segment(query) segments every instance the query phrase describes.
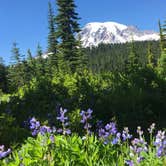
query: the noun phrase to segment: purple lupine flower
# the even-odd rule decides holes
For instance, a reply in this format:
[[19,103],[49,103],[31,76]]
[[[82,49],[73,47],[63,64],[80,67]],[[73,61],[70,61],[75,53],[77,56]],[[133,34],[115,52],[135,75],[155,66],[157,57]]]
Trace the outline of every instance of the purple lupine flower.
[[119,139],[117,137],[113,138],[113,139],[111,143],[114,145],[118,143]]
[[137,157],[137,162],[139,163],[145,159],[144,157]]
[[60,115],[61,116],[57,117],[57,121],[58,119],[61,123],[62,124],[62,128],[60,128],[56,131],[59,133],[64,134],[62,135],[67,135],[71,134],[71,130],[66,128],[69,124],[68,119],[69,118],[65,116],[65,114],[67,111],[67,109],[64,109],[64,111],[61,107],[60,109]]
[[68,126],[69,124],[69,122],[67,122],[63,124],[65,125],[63,126]]
[[40,122],[38,121],[33,117],[30,119],[30,128],[32,131],[32,135],[35,136],[39,133],[40,126]]
[[53,136],[51,133],[50,138],[50,140],[53,144],[55,141],[54,134]]
[[145,151],[146,153],[147,149],[147,142],[146,142],[142,139],[135,138],[132,142],[132,146],[134,147],[135,150],[136,148],[135,153],[140,153],[141,151]]
[[103,127],[103,122],[100,120],[98,120],[96,124],[97,128],[99,129]]
[[111,122],[107,124],[106,124],[104,128],[100,128],[98,132],[99,137],[104,141],[104,144],[112,143],[113,145],[118,144],[121,140],[121,133],[117,132],[116,124],[112,122]]
[[55,129],[54,125],[52,129],[48,126],[45,125],[41,126],[39,121],[38,121],[33,117],[32,119],[31,117],[30,124],[30,128],[32,131],[32,136],[35,136],[39,133],[42,135],[49,133],[49,134],[57,132],[56,131],[56,127]]
[[80,115],[82,116],[81,123],[86,123],[87,120],[92,119],[92,115],[93,111],[90,109],[89,109],[85,112],[86,111],[81,111]]
[[4,149],[4,145],[1,145],[0,148],[0,159],[4,158],[10,154],[11,153],[11,149],[9,148],[6,152]]
[[145,152],[149,151],[148,150],[147,146],[147,142],[144,142],[146,141],[142,138],[142,134],[139,134],[140,138],[134,138],[131,142],[132,145],[130,145],[130,157],[138,156],[137,157],[137,161],[138,163],[142,161],[144,158],[140,155],[143,155],[140,153]]
[[100,136],[98,137],[103,137],[105,134],[105,130],[101,128],[102,129],[99,129],[98,135]]
[[33,135],[31,136],[35,136],[40,132],[38,130],[33,130],[31,134]]
[[87,119],[85,115],[85,111],[81,111],[80,114],[82,117],[81,121],[79,122],[84,123],[85,123]]
[[89,123],[87,123],[84,125],[84,129],[88,129],[87,130],[92,127]]
[[89,123],[88,121],[91,119],[92,119],[92,112],[94,112],[90,109],[89,109],[85,112],[86,111],[81,111],[80,115],[81,115],[82,118],[80,122],[84,124],[84,129],[86,129],[87,134],[90,134],[90,128],[92,127]]
[[64,129],[60,128],[56,131],[59,133],[65,135],[70,135],[71,134],[71,130],[70,129],[62,128]]
[[66,134],[69,135],[71,134],[71,130],[70,129],[66,129],[64,135]]
[[111,122],[105,126],[105,129],[112,135],[116,134],[117,132],[116,126],[115,123]]
[[134,138],[134,140],[132,140],[132,145],[136,145],[139,144],[140,140],[138,138]]
[[156,136],[154,144],[156,146],[156,150],[158,152],[156,154],[158,158],[159,156],[159,158],[166,155],[166,138],[165,131],[158,131],[157,135]]
[[57,117],[57,121],[58,120],[63,123],[67,120],[68,120],[68,117],[65,117],[65,113],[68,111],[65,109],[63,110],[61,106],[60,111],[60,115],[61,116]]
[[33,117],[32,118],[30,121],[30,129],[35,129],[40,127],[40,122],[38,121]]
[[125,163],[129,166],[134,166],[134,164],[132,160],[126,160]]
[[93,110],[90,109],[90,107],[87,111],[87,118],[89,119],[93,118],[92,117]]
[[109,136],[109,133],[104,130],[106,129],[101,129],[103,128],[99,129],[98,134],[100,138],[105,138]]
[[121,133],[119,131],[116,135],[116,136],[119,140],[121,136]]
[[163,156],[163,147],[161,146],[157,148],[157,157],[159,157]]
[[159,131],[158,132],[156,136],[156,138],[154,144],[156,146],[162,146],[163,139],[164,141],[166,136],[165,135],[165,131],[162,132],[161,130]]
[[40,134],[43,135],[47,133],[52,133],[52,132],[51,128],[45,125],[43,126],[41,126],[40,129]]
[[109,140],[106,140],[103,142],[106,146],[110,141]]
[[151,123],[153,124],[148,128],[149,133],[152,134],[155,128],[155,123]]
[[63,133],[63,129],[61,128],[60,127],[57,131],[57,133]]
[[113,145],[118,144],[121,140],[121,133],[118,132],[116,135],[117,136],[113,138],[112,143]]
[[141,147],[139,147],[136,149],[136,153],[139,154],[143,151],[145,150]]
[[122,137],[123,141],[127,141],[125,140],[130,139],[133,137],[131,136],[133,135],[129,134],[129,130],[128,127],[124,127],[124,130],[122,132]]

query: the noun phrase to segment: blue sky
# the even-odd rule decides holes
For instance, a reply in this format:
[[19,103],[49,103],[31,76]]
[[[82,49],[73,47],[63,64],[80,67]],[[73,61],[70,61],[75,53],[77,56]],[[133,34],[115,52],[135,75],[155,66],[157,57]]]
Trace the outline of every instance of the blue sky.
[[[10,62],[12,42],[17,42],[19,47],[22,54],[26,54],[26,50],[29,48],[31,49],[33,54],[35,54],[36,47],[39,42],[43,49],[46,50],[47,44],[47,35],[48,31],[47,18],[47,12],[48,0],[1,0],[0,5],[0,56],[4,59],[6,63]],[[153,30],[158,31],[158,19],[166,19],[165,6],[165,0],[75,0],[77,7],[77,11],[81,18],[80,22],[81,26],[82,26],[89,22],[94,22],[115,21],[124,24],[130,25],[134,25],[143,30]],[[55,8],[55,0],[50,0]],[[56,13],[56,7],[55,9],[55,15]]]

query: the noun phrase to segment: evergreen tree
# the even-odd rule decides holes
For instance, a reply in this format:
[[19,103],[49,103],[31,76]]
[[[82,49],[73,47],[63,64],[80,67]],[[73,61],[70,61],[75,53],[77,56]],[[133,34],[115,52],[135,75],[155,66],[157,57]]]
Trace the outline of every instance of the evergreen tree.
[[35,69],[33,63],[33,59],[30,49],[28,49],[27,52],[27,60],[24,60],[22,64],[23,64],[25,81],[26,84],[29,84],[30,81],[34,75],[34,71]]
[[137,70],[138,64],[138,58],[136,53],[135,44],[133,40],[131,41],[133,42],[129,43],[129,54],[126,66],[127,72],[131,72],[135,70],[136,68]]
[[161,56],[158,61],[158,71],[159,73],[162,77],[163,78],[166,80],[166,48],[162,50]]
[[48,39],[48,58],[45,60],[47,61],[46,64],[47,75],[50,75],[51,76],[54,71],[58,68],[58,60],[57,47],[58,43],[55,30],[56,29],[55,22],[54,14],[52,6],[50,2],[48,4],[48,23],[49,27],[48,25],[49,30]]
[[138,64],[138,58],[136,54],[136,50],[134,41],[133,41],[128,45],[130,45],[130,49],[129,58],[129,62],[131,65],[135,65]]
[[162,44],[162,39],[163,35],[162,37],[162,32],[161,23],[159,19],[158,24],[159,28],[160,40],[160,47],[162,50],[162,45],[161,42]]
[[24,85],[25,82],[24,77],[24,68],[21,54],[20,53],[18,46],[17,48],[17,43],[13,43],[13,46],[11,51],[12,53],[12,58],[11,56],[12,61],[12,65],[9,66],[9,68],[8,77],[10,90],[13,91],[18,90],[16,89]]
[[7,92],[7,76],[6,65],[5,67],[4,62],[1,56],[0,59],[0,93],[2,91],[3,92]]
[[36,59],[34,58],[33,57],[30,49],[28,49],[27,52],[27,59],[28,67],[30,72],[29,75],[30,79],[31,79],[36,76]]
[[163,25],[162,27],[161,24],[159,24],[160,34],[161,50],[161,55],[158,61],[158,71],[161,77],[164,77],[162,78],[166,79],[166,20]]
[[65,63],[60,65],[62,66],[69,66],[72,72],[76,71],[82,60],[82,53],[80,53],[80,42],[77,40],[76,40],[75,36],[80,30],[78,22],[78,15],[75,11],[76,5],[74,4],[74,0],[57,0],[58,11],[59,13],[56,17],[57,30],[56,34],[57,34],[58,41],[60,42],[59,45],[58,50],[59,48],[59,55],[61,60],[62,58],[64,62],[62,63]]
[[17,64],[21,62],[21,57],[19,48],[17,47],[17,43],[15,42],[14,41],[13,46],[11,51],[12,53],[12,57],[11,58],[12,62],[10,63],[14,64]]
[[147,54],[148,59],[147,66],[153,68],[155,65],[155,60],[154,56],[152,52],[152,48],[150,43],[148,43]]
[[54,15],[51,3],[49,1],[48,6],[48,23],[49,27],[48,25],[49,30],[48,39],[48,51],[49,53],[53,53],[54,55],[55,56],[56,56],[57,42],[55,32],[55,26],[54,19]]
[[37,52],[36,50],[37,56],[37,58],[42,58],[42,53],[43,55],[42,49],[39,43],[38,42],[37,48]]
[[78,36],[79,48],[77,52],[77,58],[75,62],[75,64],[77,67],[77,71],[81,71],[85,69],[87,69],[88,63],[88,58],[86,52],[85,54],[85,50],[82,46],[81,39],[79,35]]
[[28,61],[32,61],[33,59],[32,54],[30,49],[28,49],[27,52],[27,59]]
[[36,50],[37,55],[36,62],[36,70],[35,68],[37,75],[37,76],[40,80],[40,76],[41,77],[45,75],[45,61],[44,57],[42,57],[43,54],[42,49],[39,43],[37,46],[37,52]]
[[166,22],[165,20],[163,25],[162,26],[159,20],[159,26],[160,38],[161,50],[165,48],[166,48]]
[[166,47],[166,20],[165,20],[162,27],[163,33],[163,42],[162,40],[163,44],[163,49],[165,49]]

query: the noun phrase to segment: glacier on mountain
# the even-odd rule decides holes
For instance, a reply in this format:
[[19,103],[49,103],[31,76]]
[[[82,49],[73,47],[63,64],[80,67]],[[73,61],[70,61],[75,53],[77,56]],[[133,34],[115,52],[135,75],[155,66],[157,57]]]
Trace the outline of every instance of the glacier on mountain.
[[133,26],[129,26],[121,24],[114,22],[103,22],[105,23],[97,22],[93,22],[85,25],[79,34],[79,38],[81,39],[82,45],[84,47],[88,47],[97,46],[102,43],[108,44],[111,43],[124,43],[134,41],[138,41],[155,40],[159,40],[159,34],[155,32],[151,31],[142,31],[137,28]]

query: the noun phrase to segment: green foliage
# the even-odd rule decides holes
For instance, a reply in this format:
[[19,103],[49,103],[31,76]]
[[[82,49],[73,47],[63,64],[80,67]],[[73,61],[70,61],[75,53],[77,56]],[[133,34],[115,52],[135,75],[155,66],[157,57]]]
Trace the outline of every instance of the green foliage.
[[4,113],[0,115],[0,142],[7,146],[17,146],[17,144],[23,142],[23,141],[29,134],[29,132],[24,128],[19,127],[17,124],[16,120],[12,116],[7,113]]
[[127,160],[131,160],[137,165],[143,166],[147,166],[151,165],[156,166],[162,166],[166,163],[166,158],[162,157],[158,158],[156,155],[156,151],[153,144],[147,145],[147,152],[141,152],[141,156],[145,159],[138,164],[137,160],[138,154],[129,155],[132,153],[128,142],[121,142],[115,145],[110,143],[104,144],[102,139],[98,138],[92,134],[91,136],[87,136],[82,138],[76,134],[72,134],[71,136],[52,135],[53,139],[50,139],[50,134],[41,135],[39,134],[37,138],[33,138],[29,137],[21,147],[19,150],[15,150],[9,157],[1,161],[0,162],[2,166],[11,166],[20,165],[33,166],[31,165],[39,166],[43,165],[44,166],[48,166],[46,165],[53,166],[55,165],[60,166],[78,166],[76,165],[85,166],[104,166],[115,165],[124,166]]
[[86,70],[80,75],[79,73],[71,74],[60,72],[55,72],[52,78],[40,77],[40,79],[34,78],[30,81],[30,83],[22,87],[14,94],[8,97],[8,101],[3,100],[1,103],[0,112],[4,112],[8,107],[11,111],[11,116],[15,118],[18,126],[21,127],[23,122],[34,116],[43,122],[48,120],[51,117],[50,121],[54,124],[57,107],[61,106],[68,109],[71,115],[70,117],[74,123],[73,126],[73,130],[81,132],[79,123],[77,119],[79,114],[78,109],[85,110],[89,108],[94,110],[95,119],[100,119],[106,122],[110,120],[113,116],[118,123],[120,128],[124,126],[128,126],[132,129],[141,123],[142,127],[145,128],[153,121],[157,123],[161,128],[166,126],[165,119],[165,113],[166,105],[165,101],[166,93],[166,82],[156,74],[155,70],[146,66],[145,68],[137,68],[131,73],[126,74],[124,73],[112,73],[94,74],[91,72]]

